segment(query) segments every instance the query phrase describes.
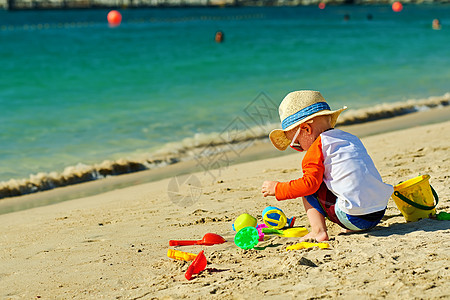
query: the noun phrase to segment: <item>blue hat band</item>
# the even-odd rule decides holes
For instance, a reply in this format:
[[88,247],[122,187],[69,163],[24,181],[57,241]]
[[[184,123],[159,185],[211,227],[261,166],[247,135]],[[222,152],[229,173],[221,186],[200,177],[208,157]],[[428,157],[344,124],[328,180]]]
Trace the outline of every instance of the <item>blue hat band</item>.
[[331,110],[329,106],[326,102],[319,102],[311,105],[302,109],[299,111],[287,117],[282,121],[281,126],[282,124],[282,129],[284,130],[290,126],[315,113],[324,110]]

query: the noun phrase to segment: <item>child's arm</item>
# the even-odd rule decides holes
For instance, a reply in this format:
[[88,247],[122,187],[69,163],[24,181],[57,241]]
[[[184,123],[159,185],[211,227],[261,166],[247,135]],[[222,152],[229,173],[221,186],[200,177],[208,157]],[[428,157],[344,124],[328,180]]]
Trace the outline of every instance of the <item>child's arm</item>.
[[276,186],[278,183],[278,181],[264,181],[262,186],[262,190],[261,190],[264,197],[271,196],[275,196],[275,190]]
[[303,176],[301,178],[287,182],[267,181],[263,182],[262,191],[264,197],[269,196],[276,196],[276,200],[282,200],[291,199],[313,194],[318,190],[322,182],[324,170],[321,139],[318,137],[308,150],[302,162]]

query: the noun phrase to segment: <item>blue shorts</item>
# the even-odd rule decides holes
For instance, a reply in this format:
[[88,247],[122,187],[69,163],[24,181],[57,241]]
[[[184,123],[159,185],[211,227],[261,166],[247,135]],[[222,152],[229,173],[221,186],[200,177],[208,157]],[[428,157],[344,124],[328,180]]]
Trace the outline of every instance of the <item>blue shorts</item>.
[[366,230],[373,228],[380,222],[385,213],[385,209],[370,214],[354,216],[348,214],[344,212],[336,205],[337,198],[328,188],[323,182],[318,191],[312,195],[307,196],[305,197],[309,204],[321,213],[324,217],[346,229],[357,231]]

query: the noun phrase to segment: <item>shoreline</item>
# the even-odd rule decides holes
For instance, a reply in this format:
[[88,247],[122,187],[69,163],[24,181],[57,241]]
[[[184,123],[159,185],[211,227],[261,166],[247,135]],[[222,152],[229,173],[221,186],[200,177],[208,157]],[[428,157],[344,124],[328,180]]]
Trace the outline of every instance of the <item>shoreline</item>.
[[[167,194],[171,179],[167,179],[114,190],[53,205],[0,215],[0,262],[1,266],[0,297],[8,299],[25,298],[41,298],[176,299],[180,298],[193,299],[218,298],[222,299],[291,298],[353,299],[362,298],[410,299],[419,296],[424,299],[441,299],[450,297],[450,271],[446,266],[450,257],[449,222],[430,219],[407,223],[391,199],[381,223],[368,232],[340,235],[340,229],[328,222],[330,249],[314,249],[286,251],[286,247],[295,243],[298,239],[273,236],[258,245],[260,250],[243,250],[234,245],[231,225],[237,216],[245,212],[257,217],[258,222],[262,222],[261,213],[265,206],[278,206],[289,217],[296,216],[296,227],[309,227],[304,209],[297,199],[277,202],[274,198],[262,198],[260,189],[263,179],[286,181],[300,176],[300,164],[303,154],[291,153],[287,155],[233,165],[223,169],[214,182],[203,172],[194,173],[201,183],[201,195],[192,203],[175,203]],[[430,181],[440,198],[437,210],[450,212],[450,135],[450,120],[428,125],[419,125],[424,120],[423,113],[416,113],[414,127],[367,136],[362,140],[385,182],[392,184],[423,174],[431,175]],[[219,245],[207,246],[196,245],[180,247],[175,249],[197,254],[203,249],[208,262],[207,269],[188,282],[184,276],[190,262],[172,260],[166,256],[170,240],[198,240],[207,232],[221,234],[228,242]],[[382,120],[369,126],[383,129]]]
[[[214,166],[219,168],[205,169],[205,164],[198,160],[182,161],[159,168],[107,177],[102,179],[84,182],[29,194],[0,199],[0,215],[41,206],[45,206],[78,198],[91,196],[119,189],[192,173],[202,171],[213,181],[220,173],[221,169],[225,169],[232,165],[293,154],[288,151],[282,152],[276,150],[267,139],[254,141],[249,145],[238,155],[230,153]],[[450,120],[450,106],[415,112],[390,118],[350,125],[338,125],[337,127],[356,135],[360,138],[396,131],[408,128],[444,122]]]

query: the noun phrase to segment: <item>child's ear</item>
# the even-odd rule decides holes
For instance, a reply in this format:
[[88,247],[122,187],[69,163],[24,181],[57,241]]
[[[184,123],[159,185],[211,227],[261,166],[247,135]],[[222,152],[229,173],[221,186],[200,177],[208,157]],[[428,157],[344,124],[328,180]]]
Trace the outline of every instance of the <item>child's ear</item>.
[[303,124],[302,125],[302,130],[305,130],[307,134],[312,134],[312,128],[310,124],[306,123],[305,123]]

